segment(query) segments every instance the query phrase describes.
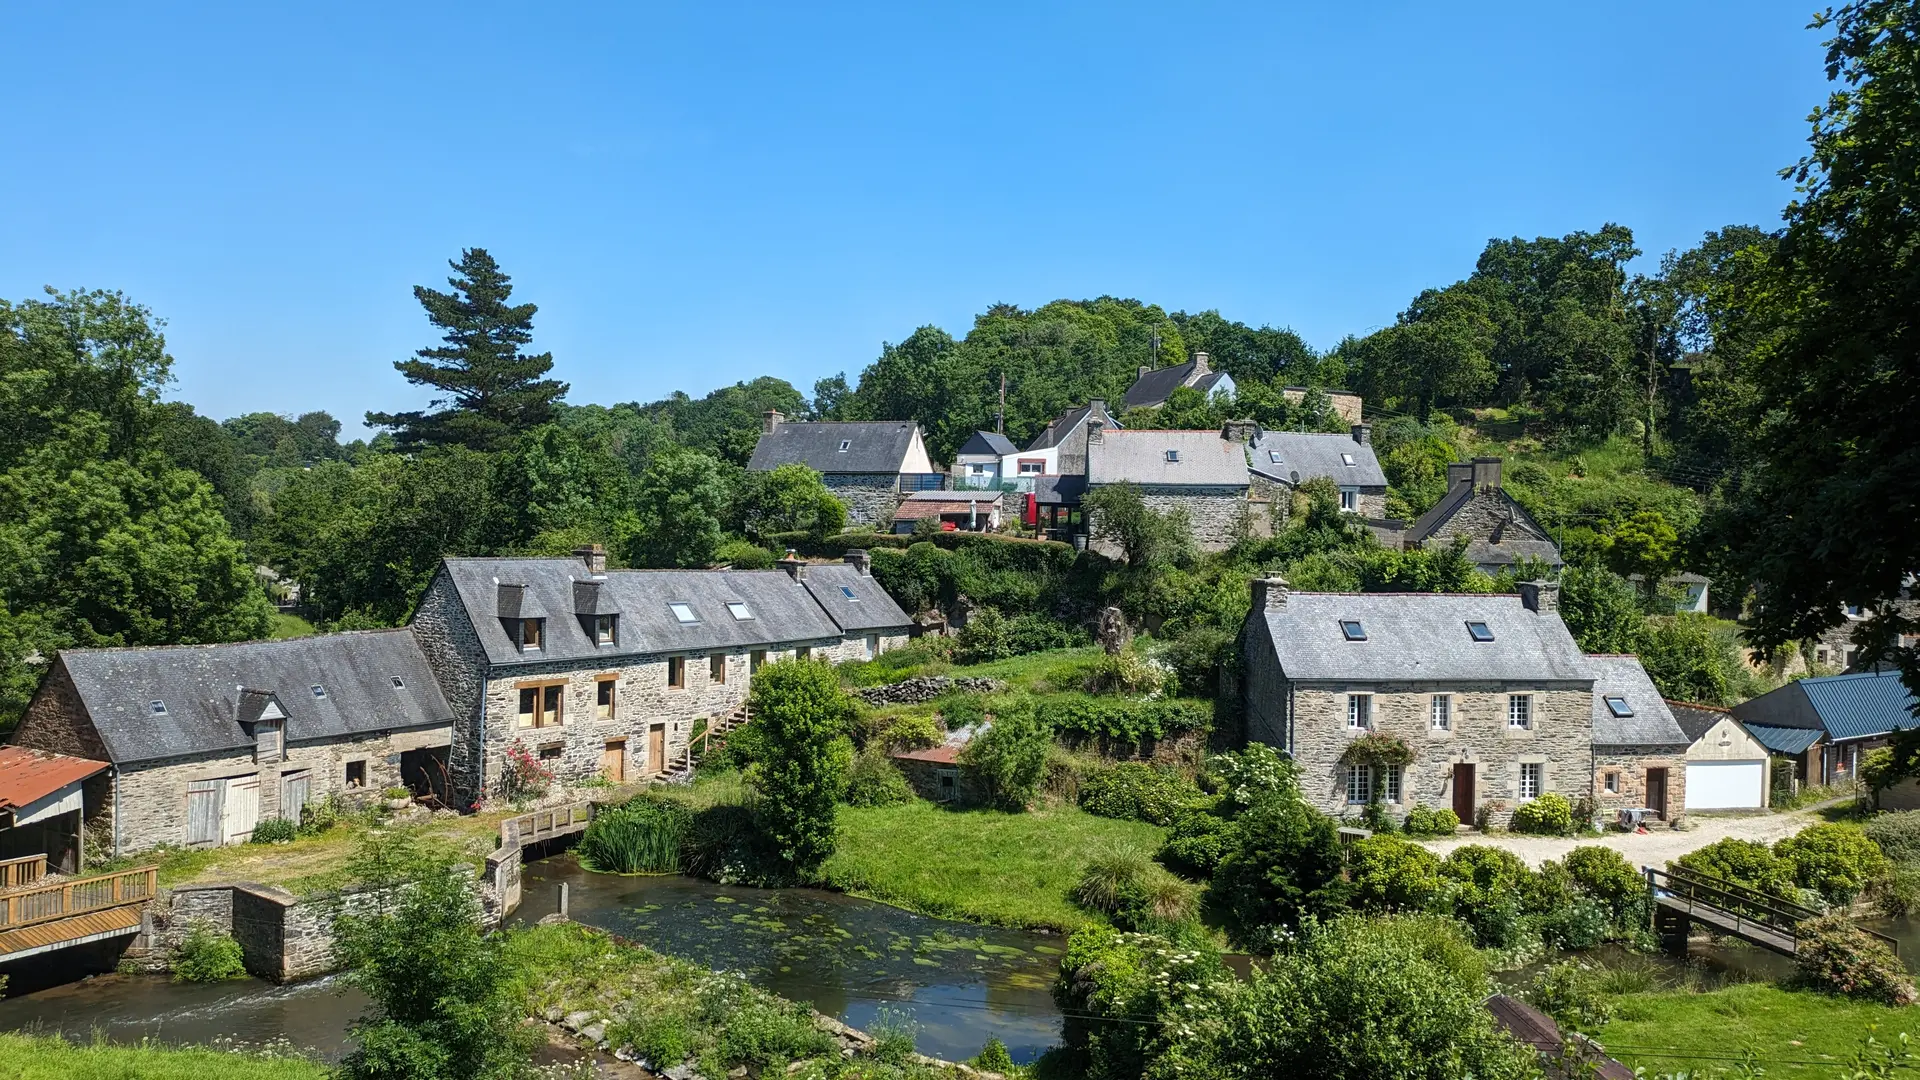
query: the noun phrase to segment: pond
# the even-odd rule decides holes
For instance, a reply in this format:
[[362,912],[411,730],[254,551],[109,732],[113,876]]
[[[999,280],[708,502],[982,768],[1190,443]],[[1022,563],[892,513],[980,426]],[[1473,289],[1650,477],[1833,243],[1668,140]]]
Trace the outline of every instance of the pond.
[[740,972],[754,984],[865,1030],[886,1010],[912,1022],[919,1052],[956,1061],[973,1056],[990,1037],[1002,1039],[1016,1062],[1028,1062],[1059,1039],[1060,1017],[1049,991],[1065,946],[1062,938],[935,919],[840,894],[812,889],[770,890],[721,885],[681,876],[623,877],[585,873],[570,855],[530,863],[522,872],[523,903],[513,920],[531,922],[555,910],[559,882],[568,883],[570,918],[710,968]]

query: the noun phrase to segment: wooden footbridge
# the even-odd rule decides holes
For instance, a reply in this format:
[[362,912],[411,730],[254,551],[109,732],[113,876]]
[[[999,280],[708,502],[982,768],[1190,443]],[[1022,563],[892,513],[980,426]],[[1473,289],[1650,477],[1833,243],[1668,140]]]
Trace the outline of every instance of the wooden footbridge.
[[[1735,883],[1677,868],[1665,871],[1647,868],[1645,874],[1654,898],[1654,928],[1669,953],[1685,957],[1691,924],[1699,923],[1718,933],[1728,935],[1790,957],[1798,955],[1800,924],[1823,914],[1815,910]],[[1888,945],[1897,955],[1899,942],[1887,935],[1865,930]]]
[[149,866],[103,874],[70,878],[48,877],[45,855],[0,861],[0,963],[72,946],[139,932],[143,907],[155,897],[157,886],[157,867]]

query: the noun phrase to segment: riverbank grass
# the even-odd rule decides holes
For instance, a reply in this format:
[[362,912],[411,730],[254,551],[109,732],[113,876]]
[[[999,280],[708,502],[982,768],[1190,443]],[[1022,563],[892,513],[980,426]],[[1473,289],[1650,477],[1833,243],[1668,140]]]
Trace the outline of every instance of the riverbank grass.
[[1164,840],[1164,830],[1149,824],[1098,817],[1068,806],[1017,813],[981,810],[952,810],[920,800],[901,805],[866,809],[841,808],[839,845],[822,870],[827,886],[930,915],[1022,929],[1066,932],[1100,919],[1073,903],[1070,894],[1091,859],[1116,847],[1138,849],[1150,855]]
[[1774,984],[1750,983],[1704,992],[1678,990],[1622,995],[1614,1001],[1613,1018],[1595,1035],[1610,1054],[1631,1067],[1645,1068],[1650,1074],[1693,1069],[1716,1063],[1729,1064],[1750,1049],[1770,1073],[1794,1074],[1788,1063],[1810,1063],[1825,1067],[1848,1060],[1861,1046],[1870,1032],[1883,1044],[1893,1044],[1904,1031],[1920,1040],[1920,1010],[1892,1008],[1808,991],[1784,989]]
[[102,1043],[78,1045],[54,1036],[40,1037],[0,1033],[0,1076],[10,1080],[124,1080],[133,1076],[146,1080],[324,1080],[334,1074],[325,1064],[296,1057],[198,1047],[171,1047],[159,1045],[117,1046]]

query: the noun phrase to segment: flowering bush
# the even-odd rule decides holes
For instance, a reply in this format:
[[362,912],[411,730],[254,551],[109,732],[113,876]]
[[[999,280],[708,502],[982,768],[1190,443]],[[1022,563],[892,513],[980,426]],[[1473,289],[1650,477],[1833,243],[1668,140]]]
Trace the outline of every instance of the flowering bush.
[[1297,766],[1292,759],[1264,743],[1250,743],[1244,750],[1216,755],[1209,760],[1207,767],[1214,781],[1214,790],[1223,795],[1236,807],[1242,809],[1250,807],[1263,795],[1284,794],[1297,799],[1299,790]]
[[1141,1077],[1156,1063],[1155,1075],[1178,1075],[1168,1059],[1180,1057],[1182,1044],[1202,1040],[1195,1037],[1218,1031],[1240,989],[1210,945],[1178,943],[1157,935],[1119,932],[1105,926],[1078,930],[1070,940],[1052,994],[1066,1016],[1060,1038],[1070,1066],[1062,1074],[1104,1080]]
[[1339,759],[1344,764],[1409,765],[1415,760],[1415,753],[1405,740],[1395,735],[1381,732],[1371,732],[1350,741]]
[[1893,951],[1842,916],[1829,915],[1802,922],[1797,929],[1799,944],[1796,961],[1802,980],[1814,988],[1833,993],[1875,1001],[1894,1006],[1912,1005],[1920,995]]
[[1520,805],[1513,812],[1511,826],[1513,831],[1538,835],[1567,836],[1573,833],[1575,824],[1572,804],[1564,795],[1548,792]]
[[555,777],[553,771],[546,767],[521,740],[515,740],[507,749],[500,785],[502,797],[512,801],[522,798],[537,798],[546,793]]

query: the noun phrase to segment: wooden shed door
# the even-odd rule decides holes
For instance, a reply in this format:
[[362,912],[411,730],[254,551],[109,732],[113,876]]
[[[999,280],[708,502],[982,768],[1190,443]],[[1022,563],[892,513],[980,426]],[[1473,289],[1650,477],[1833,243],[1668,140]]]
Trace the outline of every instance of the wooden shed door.
[[281,816],[297,826],[301,823],[303,808],[310,796],[310,773],[302,772],[286,776],[283,781],[283,791],[281,805]]
[[226,809],[224,827],[224,843],[242,842],[249,838],[258,821],[259,801],[259,780],[257,776],[229,779],[226,783]]
[[222,839],[221,827],[225,801],[225,781],[220,779],[188,782],[188,823],[187,844],[219,844]]
[[1661,820],[1668,818],[1667,803],[1668,769],[1664,768],[1647,768],[1646,773],[1646,784],[1647,806],[1653,810]]

